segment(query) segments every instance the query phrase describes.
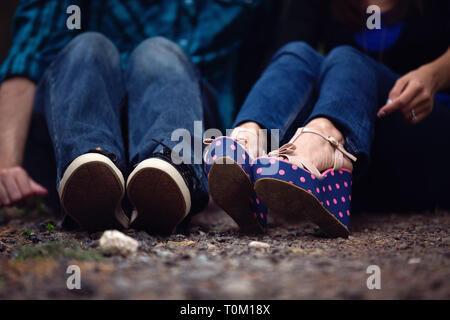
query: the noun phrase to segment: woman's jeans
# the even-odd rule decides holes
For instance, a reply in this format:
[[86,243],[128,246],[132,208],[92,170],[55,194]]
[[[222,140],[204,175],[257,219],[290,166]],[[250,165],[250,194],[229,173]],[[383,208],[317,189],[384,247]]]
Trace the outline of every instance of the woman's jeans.
[[295,42],[286,45],[277,52],[247,98],[233,126],[249,121],[256,122],[268,130],[279,129],[282,142],[288,141],[298,127],[305,126],[312,118],[322,117],[329,118],[345,137],[345,148],[359,158],[355,166],[354,205],[355,209],[374,210],[414,210],[431,209],[437,206],[450,207],[450,173],[447,155],[450,144],[450,106],[436,101],[432,115],[417,125],[413,126],[403,122],[399,114],[394,114],[384,119],[377,119],[376,114],[379,108],[385,104],[389,93],[399,76],[384,66],[350,46],[337,47],[324,57],[304,42]]
[[[203,121],[204,111],[208,104],[204,96],[199,75],[195,67],[177,45],[163,38],[151,38],[141,43],[132,53],[125,71],[121,68],[119,53],[114,45],[102,35],[97,33],[84,33],[76,38],[63,49],[41,79],[35,99],[35,109],[25,159],[25,167],[35,179],[45,185],[51,193],[49,203],[54,208],[58,197],[56,191],[63,174],[68,165],[77,157],[98,147],[117,155],[121,163],[129,168],[123,172],[125,178],[135,165],[151,156],[163,147],[153,140],[161,141],[172,149],[178,142],[171,139],[172,132],[177,129],[187,130],[193,139],[199,140],[201,145],[202,132],[194,131],[194,121]],[[200,182],[200,194],[198,198],[205,202],[200,204],[193,201],[194,207],[204,207],[208,201],[207,182],[201,164],[194,164],[193,167]]]

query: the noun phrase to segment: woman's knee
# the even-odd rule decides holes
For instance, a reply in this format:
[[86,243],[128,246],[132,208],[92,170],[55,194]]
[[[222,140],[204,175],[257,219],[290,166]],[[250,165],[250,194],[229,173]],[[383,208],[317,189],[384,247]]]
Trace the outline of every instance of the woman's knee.
[[163,37],[154,37],[146,40],[139,44],[131,54],[128,67],[128,72],[138,71],[139,72],[148,72],[155,73],[163,71],[164,72],[171,72],[182,73],[188,71],[192,72],[194,68],[190,60],[180,47],[175,43]]
[[325,63],[331,64],[339,62],[348,62],[352,63],[365,62],[368,57],[357,49],[351,46],[347,45],[342,45],[336,47],[329,52],[325,59]]

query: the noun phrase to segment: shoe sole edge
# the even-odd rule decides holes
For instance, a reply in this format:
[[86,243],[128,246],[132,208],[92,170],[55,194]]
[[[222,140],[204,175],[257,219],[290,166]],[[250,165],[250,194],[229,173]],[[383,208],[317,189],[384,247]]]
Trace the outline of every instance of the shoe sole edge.
[[[210,193],[215,203],[229,215],[238,225],[242,232],[262,232],[263,228],[252,215],[249,202],[252,195],[253,188],[252,183],[243,169],[235,161],[228,157],[221,157],[216,160],[211,167],[209,173],[208,181]],[[234,189],[230,189],[233,185]]]
[[[189,213],[191,206],[190,192],[181,174],[169,163],[161,159],[153,158],[145,160],[138,165],[129,177],[127,183],[127,193],[131,202],[136,208],[138,215],[133,223],[134,227],[150,231],[151,233],[168,234],[172,233],[175,228]],[[177,202],[173,199],[183,199]],[[158,188],[158,193],[154,191]]]
[[266,206],[271,209],[271,212],[292,220],[294,220],[297,215],[299,222],[302,216],[319,226],[325,233],[332,237],[343,237],[345,238],[349,236],[349,230],[332,214],[326,209],[322,205],[316,197],[305,190],[297,186],[281,180],[273,178],[262,178],[255,182],[255,190],[258,195]]
[[[113,227],[117,228],[124,227],[128,227],[128,221],[121,207],[121,203],[125,193],[124,180],[122,174],[108,157],[98,154],[85,154],[75,159],[66,170],[59,186],[59,192],[61,204],[64,210],[83,227],[89,230],[102,230]],[[95,211],[90,217],[86,215]]]

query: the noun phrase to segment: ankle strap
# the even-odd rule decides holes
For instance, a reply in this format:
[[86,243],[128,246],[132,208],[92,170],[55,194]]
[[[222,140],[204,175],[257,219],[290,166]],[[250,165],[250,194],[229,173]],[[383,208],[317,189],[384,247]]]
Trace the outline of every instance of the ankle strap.
[[335,149],[335,153],[333,170],[338,170],[342,168],[343,164],[344,156],[355,162],[358,159],[350,153],[346,151],[344,147],[335,138],[330,136],[326,137],[321,133],[313,129],[303,127],[298,129],[292,139],[288,143],[284,145],[279,149],[268,154],[273,157],[285,157],[288,161],[308,170],[314,175],[318,178],[322,178],[322,175],[318,169],[311,163],[307,160],[301,157],[297,156],[293,156],[293,154],[296,149],[294,143],[302,133],[310,133],[315,134],[321,137],[329,142]]
[[[265,149],[263,144],[266,139],[266,135],[259,136],[252,130],[247,129],[245,128],[239,127],[234,129],[230,135],[230,138],[234,140],[240,144],[249,154],[252,159],[256,158],[258,156],[262,156],[266,154]],[[251,135],[255,139],[252,141],[256,141],[256,145],[250,144],[249,140],[246,136],[242,136],[242,134]],[[204,139],[203,143],[208,146],[215,140],[213,139]],[[206,152],[205,157],[206,159]]]

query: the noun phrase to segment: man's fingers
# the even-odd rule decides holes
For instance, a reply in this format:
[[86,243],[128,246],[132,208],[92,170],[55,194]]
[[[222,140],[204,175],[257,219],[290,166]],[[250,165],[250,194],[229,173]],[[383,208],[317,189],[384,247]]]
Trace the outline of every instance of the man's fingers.
[[11,201],[5,187],[4,186],[0,180],[0,207],[5,206],[9,206],[11,203]]
[[22,195],[16,183],[14,178],[10,172],[6,173],[2,173],[2,181],[11,202],[14,203],[18,201],[22,198]]
[[45,196],[49,193],[44,187],[32,180],[24,169],[20,167],[15,167],[8,169],[4,169],[0,171],[0,206],[22,205],[30,202],[31,199],[32,203],[35,195],[40,196]]
[[406,106],[408,106],[417,94],[417,88],[413,86],[408,86],[398,98],[394,100],[390,103],[388,103],[380,109],[377,113],[378,117],[384,117],[388,115],[397,110],[402,109]]
[[22,195],[22,197],[26,197],[32,194],[32,190],[30,184],[30,179],[27,173],[21,168],[16,168],[14,172],[14,175],[15,181]]
[[45,196],[48,194],[48,190],[41,185],[36,182],[30,178],[30,184],[32,192],[36,195],[41,196]]

